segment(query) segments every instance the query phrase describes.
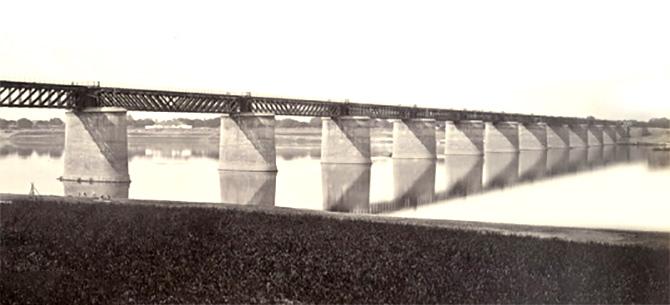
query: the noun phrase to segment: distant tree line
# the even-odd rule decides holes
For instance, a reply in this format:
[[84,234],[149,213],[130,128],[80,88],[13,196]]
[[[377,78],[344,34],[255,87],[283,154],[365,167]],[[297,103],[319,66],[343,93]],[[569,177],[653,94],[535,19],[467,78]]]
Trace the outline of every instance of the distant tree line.
[[648,121],[650,122],[648,122],[651,127],[664,128],[670,128],[670,119],[664,117],[662,118],[653,118]]
[[58,128],[64,128],[64,123],[61,119],[57,118],[53,118],[49,120],[36,120],[32,121],[28,119],[23,118],[16,120],[8,120],[0,118],[0,129],[35,129]]
[[[212,128],[218,128],[220,125],[220,118],[204,119],[196,119],[180,118],[161,121],[157,121],[153,119],[135,119],[129,115],[127,117],[127,126],[133,128],[142,128],[159,123],[170,125],[176,125],[183,124],[190,125],[194,128],[199,128],[203,127]],[[17,120],[6,120],[0,118],[0,129],[31,129],[64,128],[64,122],[58,118],[53,118],[49,120],[31,120],[24,118]],[[313,117],[308,122],[300,121],[290,118],[277,119],[275,125],[278,128],[305,128],[310,127],[317,128],[321,127],[321,117]],[[384,119],[372,119],[369,124],[373,128],[392,128],[392,122]],[[666,126],[670,127],[668,119],[664,118],[660,119],[651,119],[650,123],[658,124],[659,127]],[[443,126],[444,122],[437,122],[439,127]]]
[[[190,125],[194,128],[206,127],[211,128],[220,128],[220,118],[204,119],[196,119],[178,118],[164,121],[160,121],[160,123],[167,125],[176,125],[183,124]],[[275,128],[306,128],[310,127],[319,128],[321,127],[321,117],[313,117],[308,122],[300,121],[290,118],[285,118],[277,119],[275,123]],[[129,127],[139,128],[143,128],[146,126],[153,125],[159,122],[151,119],[143,119],[135,120],[132,116],[128,116],[127,123]],[[381,119],[373,119],[371,122],[371,127],[376,128],[392,128],[392,124],[390,121]]]

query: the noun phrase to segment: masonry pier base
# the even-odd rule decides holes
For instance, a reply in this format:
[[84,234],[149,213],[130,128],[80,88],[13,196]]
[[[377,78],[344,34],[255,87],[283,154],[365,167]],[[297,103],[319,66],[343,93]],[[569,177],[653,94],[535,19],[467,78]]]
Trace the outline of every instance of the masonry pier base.
[[407,119],[405,120],[393,120],[393,146],[392,157],[395,159],[436,159],[436,144],[435,119]]
[[344,116],[335,118],[322,118],[321,158],[321,163],[339,163],[362,164],[371,164],[370,141],[370,126],[368,117]]
[[484,136],[485,126],[483,121],[466,120],[468,121],[460,121],[456,122],[448,121],[445,122],[445,155],[482,155],[484,150]]
[[88,108],[83,110],[66,112],[65,117],[66,128],[65,133],[64,168],[62,180],[115,183],[128,183],[130,179],[128,172],[128,154],[126,120],[126,110],[121,108]]
[[487,122],[484,140],[484,152],[519,152],[519,127],[517,122]]
[[219,158],[219,169],[224,170],[253,171],[267,171],[272,172],[277,170],[276,163],[275,138],[275,119],[273,114],[249,113],[228,114],[221,115]]

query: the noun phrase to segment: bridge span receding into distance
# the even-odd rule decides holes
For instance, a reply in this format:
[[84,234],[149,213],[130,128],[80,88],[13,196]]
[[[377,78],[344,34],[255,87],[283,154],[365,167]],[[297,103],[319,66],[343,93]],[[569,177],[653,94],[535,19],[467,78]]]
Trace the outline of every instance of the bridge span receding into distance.
[[383,105],[222,94],[197,93],[6,81],[0,81],[0,107],[46,108],[67,109],[65,120],[66,125],[63,179],[67,181],[129,182],[126,115],[128,111],[220,113],[221,117],[219,152],[219,169],[231,171],[276,171],[275,115],[322,117],[321,162],[336,164],[370,164],[370,119],[393,119],[393,146],[392,157],[396,159],[436,159],[436,121],[445,122],[445,155],[479,155],[492,152],[517,152],[521,150],[543,150],[551,148],[580,148],[594,146],[613,145],[623,142],[632,134],[643,134],[648,125],[640,122],[603,120],[570,117]]

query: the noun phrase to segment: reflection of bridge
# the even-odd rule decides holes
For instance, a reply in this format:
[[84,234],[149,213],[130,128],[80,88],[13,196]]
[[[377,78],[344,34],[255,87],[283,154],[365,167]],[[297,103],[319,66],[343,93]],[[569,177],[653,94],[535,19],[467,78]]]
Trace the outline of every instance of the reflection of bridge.
[[[393,158],[398,159],[434,160],[436,156],[436,121],[445,121],[445,155],[479,155],[496,152],[543,151],[549,148],[570,148],[599,147],[623,141],[631,133],[641,133],[646,128],[644,124],[633,126],[619,121],[591,120],[580,118],[562,117],[380,105],[220,94],[208,94],[162,91],[0,81],[0,107],[64,108],[70,110],[66,114],[65,161],[63,180],[68,181],[93,181],[109,183],[129,183],[128,164],[128,144],[126,126],[126,111],[198,112],[221,113],[221,130],[219,144],[219,169],[227,171],[276,172],[275,115],[322,116],[321,162],[333,164],[370,164],[370,118],[394,119],[393,136]],[[508,172],[517,165],[502,160],[494,164],[508,164],[501,168],[490,167],[490,171]],[[484,179],[486,187],[504,185],[510,182],[493,177]],[[526,161],[512,158],[510,162],[521,162],[526,167]],[[523,179],[525,175],[512,178],[508,176],[504,179]]]
[[[371,164],[322,164],[321,168],[323,209],[328,211],[379,214],[426,205],[533,182],[579,172],[593,170],[601,166],[642,161],[649,157],[650,166],[670,166],[670,154],[666,153],[662,156],[652,156],[640,148],[629,146],[607,146],[579,149],[566,149],[542,151],[526,151],[519,153],[489,153],[483,156],[447,156],[442,167],[438,166],[437,160],[403,159],[392,160],[393,174],[393,199],[381,202],[370,202],[371,172]],[[243,180],[238,178],[239,174],[229,174],[225,171],[221,171],[221,190],[222,202],[245,204],[264,204],[274,201],[276,173],[258,172],[245,172]],[[446,174],[445,186],[436,185],[436,168],[442,168]],[[265,198],[268,202],[262,202],[257,198]],[[441,190],[436,192],[436,186]]]
[[467,196],[508,187],[574,173],[591,170],[603,165],[610,165],[644,160],[645,154],[640,148],[628,146],[606,146],[581,149],[571,149],[551,150],[540,152],[531,151],[518,153],[491,153],[484,156],[447,156],[444,160],[444,167],[446,171],[446,188],[438,192],[434,192],[436,163],[427,161],[423,164],[398,162],[394,159],[394,199],[389,201],[372,203],[368,204],[369,210],[365,213],[385,213]]

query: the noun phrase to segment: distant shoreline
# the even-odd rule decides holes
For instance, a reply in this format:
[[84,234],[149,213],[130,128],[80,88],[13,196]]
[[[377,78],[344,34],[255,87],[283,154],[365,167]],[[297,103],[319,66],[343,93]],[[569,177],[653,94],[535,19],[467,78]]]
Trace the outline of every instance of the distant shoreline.
[[[156,137],[154,138],[169,137],[199,138],[206,137],[218,139],[219,133],[219,128],[203,127],[188,129],[158,129],[128,128],[128,137]],[[20,129],[4,130],[0,129],[0,140],[15,140],[19,141],[44,139],[47,140],[53,140],[55,136],[60,137],[64,137],[64,129]],[[629,138],[625,144],[642,145],[657,145],[670,144],[670,130],[658,128],[652,128],[649,135]],[[321,128],[315,127],[305,127],[295,128],[275,128],[276,136],[320,136],[321,132]],[[371,137],[392,137],[392,130],[388,128],[371,128]],[[437,138],[443,140],[444,134],[444,130],[437,130]]]

